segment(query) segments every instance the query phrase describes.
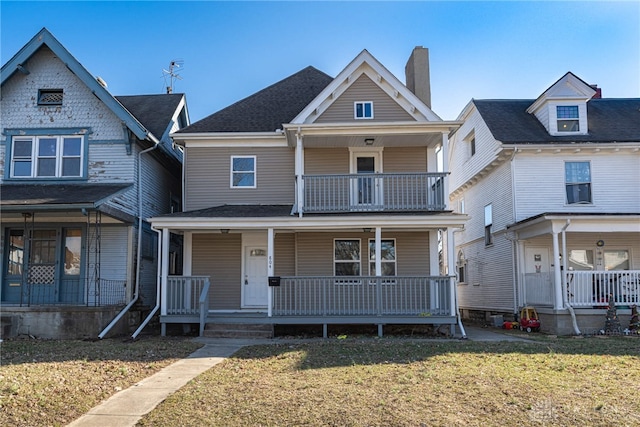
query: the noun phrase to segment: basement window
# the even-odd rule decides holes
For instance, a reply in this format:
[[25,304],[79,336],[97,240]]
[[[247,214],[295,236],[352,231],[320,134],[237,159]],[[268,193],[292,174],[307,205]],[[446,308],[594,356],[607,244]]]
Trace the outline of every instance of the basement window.
[[40,89],[38,92],[38,105],[62,105],[63,97],[63,89]]

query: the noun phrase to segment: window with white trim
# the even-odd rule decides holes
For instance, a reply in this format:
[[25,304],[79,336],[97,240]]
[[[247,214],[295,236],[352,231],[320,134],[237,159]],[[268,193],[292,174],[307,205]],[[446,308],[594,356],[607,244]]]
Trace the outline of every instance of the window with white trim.
[[[395,239],[385,239],[381,241],[381,276],[396,276],[397,272],[396,265],[396,244]],[[376,262],[375,239],[369,239],[369,276],[376,276],[375,260]]]
[[334,239],[334,276],[360,276],[361,268],[361,256],[360,239]]
[[590,162],[565,162],[565,183],[567,200],[567,204],[588,204],[592,203],[591,187],[590,166]]
[[492,203],[485,206],[484,214],[485,234],[485,246],[493,245],[492,230],[492,225],[493,221],[492,214]]
[[456,266],[457,268],[458,278],[458,282],[462,284],[467,283],[467,276],[466,272],[467,268],[467,260],[466,260],[462,251],[459,251],[458,254]]
[[231,156],[231,171],[230,184],[232,188],[256,188],[256,156]]
[[373,110],[373,101],[359,101],[354,103],[354,119],[373,119],[374,115]]
[[12,137],[11,166],[10,178],[49,178],[72,177],[81,177],[83,172],[83,148],[84,138],[80,136],[48,136]]
[[556,106],[557,130],[559,132],[580,132],[579,121],[579,111],[578,106]]

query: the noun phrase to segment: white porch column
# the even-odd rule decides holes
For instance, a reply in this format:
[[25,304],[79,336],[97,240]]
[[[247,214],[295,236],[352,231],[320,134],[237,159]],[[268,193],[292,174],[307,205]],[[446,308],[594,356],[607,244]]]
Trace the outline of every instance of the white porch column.
[[522,306],[526,305],[527,301],[527,294],[525,268],[525,242],[521,240],[518,240],[516,250],[517,273],[518,293],[518,306],[514,308],[517,310]]
[[[442,133],[442,147],[441,151],[442,159],[442,172],[449,172],[448,151],[448,147],[449,143],[448,138],[448,133]],[[449,210],[449,178],[447,177],[443,179],[444,183],[443,190],[444,194],[444,198],[445,210]]]
[[553,248],[554,276],[554,309],[559,309],[563,308],[562,281],[560,257],[558,236],[558,232],[553,232],[552,235]]
[[[274,231],[273,227],[268,229],[267,244],[267,248],[268,270],[267,272],[269,277],[274,276]],[[268,299],[268,317],[272,317],[273,295],[273,287],[269,286],[267,295]]]
[[297,194],[297,204],[298,216],[302,218],[304,206],[304,183],[302,178],[304,174],[304,150],[302,142],[303,142],[302,134],[298,131],[296,135],[295,166]]
[[381,245],[381,227],[375,227],[375,252],[376,256],[375,261],[375,276],[382,276],[381,265],[382,265],[381,261],[382,255],[381,250],[382,252]]
[[169,249],[170,233],[168,228],[162,228],[161,247],[161,311],[161,315],[167,315],[167,289],[169,266]]
[[183,276],[192,276],[192,242],[193,232],[188,231],[184,232],[183,239]]
[[[440,274],[439,270],[438,247],[438,234],[436,230],[429,230],[429,276],[439,276]],[[440,286],[438,280],[431,280],[430,291],[430,307],[432,311],[440,308]]]
[[455,255],[455,237],[454,230],[450,228],[447,228],[446,235],[446,259],[447,273],[450,277],[451,295],[450,308],[452,315],[457,315],[456,306],[457,308],[457,275],[456,264],[457,258]]

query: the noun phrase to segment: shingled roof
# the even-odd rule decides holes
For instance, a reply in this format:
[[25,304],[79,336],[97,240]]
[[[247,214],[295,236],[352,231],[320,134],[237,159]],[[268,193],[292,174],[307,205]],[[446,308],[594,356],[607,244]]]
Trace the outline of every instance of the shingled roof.
[[0,210],[4,211],[40,205],[45,205],[52,209],[57,207],[64,208],[71,208],[75,206],[85,207],[83,206],[95,207],[104,201],[114,197],[125,189],[129,188],[132,184],[1,184],[0,189],[2,196],[0,200]]
[[587,102],[588,135],[552,136],[538,120],[535,115],[527,113],[527,108],[536,100],[473,100],[474,104],[495,138],[503,143],[526,144],[584,142],[602,143],[607,142],[640,142],[640,98],[621,99],[611,98],[592,99]]
[[271,132],[282,128],[282,123],[289,123],[301,111],[334,79],[311,66],[310,66],[266,88],[223,109],[178,131],[177,133],[224,132]]
[[116,99],[148,130],[159,140],[162,138],[177,109],[180,102],[184,95],[182,94],[155,94],[151,95],[116,96]]

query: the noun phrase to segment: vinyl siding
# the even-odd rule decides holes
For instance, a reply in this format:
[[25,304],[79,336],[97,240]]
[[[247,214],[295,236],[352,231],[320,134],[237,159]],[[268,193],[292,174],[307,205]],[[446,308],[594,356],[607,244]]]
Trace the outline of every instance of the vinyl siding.
[[241,234],[194,234],[192,242],[193,246],[192,274],[210,276],[211,286],[209,297],[209,309],[239,309],[241,302]]
[[427,149],[424,147],[390,147],[383,150],[383,172],[388,173],[419,172],[427,172]]
[[[637,187],[640,182],[640,153],[619,153],[605,152],[595,153],[585,148],[581,153],[536,154],[520,153],[514,158],[514,178],[516,193],[517,221],[545,212],[576,212],[593,213],[604,212],[635,213],[640,212],[640,192]],[[565,174],[565,161],[587,161],[591,163],[592,204],[570,205],[566,204]]]
[[[185,154],[185,210],[193,210],[228,204],[292,204],[294,200],[295,183],[294,150],[287,148],[191,148],[187,147]],[[230,188],[230,156],[255,155],[257,164],[256,189],[241,188]]]
[[[337,233],[298,233],[297,237],[298,259],[298,276],[332,276],[334,272],[334,239],[361,239],[361,275],[368,275],[368,240],[375,238],[372,233],[335,232]],[[397,275],[429,275],[429,240],[427,232],[409,233],[383,233],[382,239],[396,238]]]
[[128,254],[126,248],[128,248],[128,227],[103,226],[101,228],[100,239],[101,243],[100,250],[100,272],[101,278],[109,280],[127,280],[127,265],[132,254]]
[[343,174],[349,174],[349,152],[347,148],[308,148],[304,150],[305,164],[305,175]]
[[275,237],[275,251],[274,272],[276,276],[292,276],[296,275],[295,266],[296,235],[293,233],[278,233]]
[[[317,118],[316,123],[365,121],[413,121],[414,118],[367,76],[363,74],[342,94]],[[354,119],[354,102],[359,101],[373,101],[374,119]]]

